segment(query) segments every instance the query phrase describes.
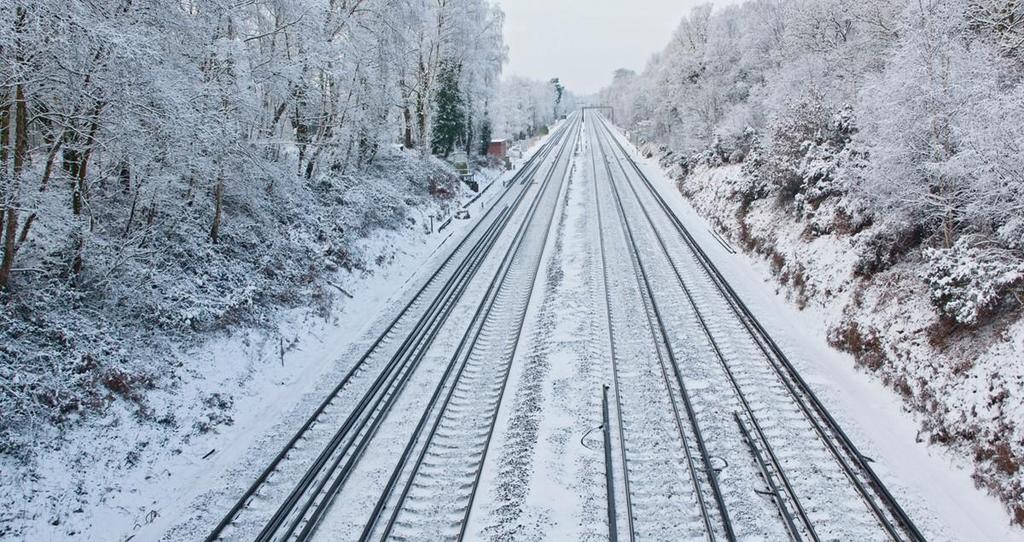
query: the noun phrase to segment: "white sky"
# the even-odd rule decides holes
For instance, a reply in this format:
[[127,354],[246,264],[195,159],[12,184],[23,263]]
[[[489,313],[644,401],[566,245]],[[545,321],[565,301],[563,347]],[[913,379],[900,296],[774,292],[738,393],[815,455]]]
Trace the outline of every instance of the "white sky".
[[731,4],[734,0],[496,0],[506,14],[505,39],[509,46],[509,61],[504,70],[505,75],[518,75],[544,80],[558,76],[570,91],[582,95],[595,92],[610,82],[613,70],[623,67],[640,71],[652,54],[664,48],[681,20],[693,6],[705,3],[720,5]]

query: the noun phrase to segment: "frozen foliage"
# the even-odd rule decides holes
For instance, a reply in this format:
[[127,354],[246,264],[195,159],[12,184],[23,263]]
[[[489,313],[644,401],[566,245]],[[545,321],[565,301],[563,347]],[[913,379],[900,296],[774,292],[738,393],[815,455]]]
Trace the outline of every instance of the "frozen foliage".
[[436,2],[265,0],[238,3],[144,0],[97,2],[78,0],[13,1],[0,10],[0,417],[0,453],[25,452],[36,430],[99,411],[119,397],[138,402],[140,418],[159,417],[145,406],[144,395],[189,368],[172,361],[178,347],[236,325],[270,325],[278,307],[308,305],[325,312],[333,295],[332,274],[374,264],[353,248],[355,241],[376,230],[426,221],[428,213],[442,213],[458,188],[448,166],[429,156],[436,126],[444,127],[446,152],[458,144],[475,154],[490,124],[506,48],[502,37],[503,13],[487,0],[440,0]]
[[[74,222],[43,221],[19,252],[22,263],[39,266],[36,273],[19,280],[10,294],[3,294],[6,310],[0,312],[0,354],[4,381],[2,426],[5,446],[31,442],[34,436],[27,428],[42,421],[59,422],[99,409],[117,397],[137,400],[168,368],[175,345],[201,339],[204,334],[238,325],[270,325],[275,307],[310,304],[325,311],[331,299],[330,275],[344,268],[371,266],[374,262],[351,248],[352,242],[376,228],[391,228],[419,216],[410,207],[444,204],[434,196],[456,189],[445,165],[400,152],[388,152],[354,175],[320,176],[315,184],[284,182],[290,177],[286,172],[274,190],[247,204],[231,199],[226,200],[224,229],[219,244],[208,243],[208,224],[188,217],[197,204],[182,193],[183,206],[138,234],[123,237],[120,231],[94,231],[82,252],[86,262],[71,288],[58,271],[46,271],[47,263],[62,259],[62,245],[49,239],[67,239]],[[113,219],[98,205],[94,214],[99,225]],[[48,216],[59,217],[56,208]]]
[[[989,233],[1024,213],[1024,179],[1019,165],[1024,159],[1024,84],[1019,42],[1005,38],[1019,35],[1021,10],[1018,2],[909,2],[820,0],[812,1],[749,2],[715,11],[700,7],[681,23],[672,42],[639,74],[620,69],[602,96],[638,137],[660,143],[690,164],[711,165],[756,160],[749,170],[769,189],[758,197],[776,196],[801,214],[831,198],[841,198],[840,207],[858,227],[878,218],[922,228],[921,243],[938,233],[938,243],[949,248],[960,234]],[[844,224],[820,224],[827,230]]]
[[635,139],[655,149],[696,206],[745,248],[763,255],[800,306],[815,300],[838,309],[841,316],[832,323],[834,344],[848,350],[928,415],[925,425],[934,440],[958,446],[976,460],[978,481],[1003,497],[1018,523],[1024,523],[1023,413],[1012,409],[981,409],[960,380],[966,372],[990,384],[993,397],[1019,396],[1024,390],[1016,376],[1023,370],[1014,335],[1005,332],[1020,322],[1024,292],[1024,79],[1024,3],[1016,0],[770,0],[716,8],[700,6],[681,22],[671,42],[639,73],[621,69],[601,95]]
[[560,84],[557,79],[546,82],[532,80],[516,76],[511,76],[502,81],[495,113],[494,136],[502,138],[525,139],[537,135],[560,116],[576,108],[576,97],[565,90],[559,91]]
[[922,275],[929,288],[930,299],[943,316],[962,324],[975,325],[983,315],[991,312],[1005,297],[1024,281],[1024,264],[1005,257],[1001,258],[991,253],[970,245],[968,238],[962,238],[951,248],[925,249],[924,253],[927,263]]

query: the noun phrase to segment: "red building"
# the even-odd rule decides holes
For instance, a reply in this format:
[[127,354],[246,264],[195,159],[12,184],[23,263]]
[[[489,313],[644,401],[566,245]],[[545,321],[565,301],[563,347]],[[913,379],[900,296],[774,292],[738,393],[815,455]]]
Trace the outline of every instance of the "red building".
[[506,159],[510,145],[510,141],[507,139],[497,139],[491,141],[488,147],[487,154],[502,161]]

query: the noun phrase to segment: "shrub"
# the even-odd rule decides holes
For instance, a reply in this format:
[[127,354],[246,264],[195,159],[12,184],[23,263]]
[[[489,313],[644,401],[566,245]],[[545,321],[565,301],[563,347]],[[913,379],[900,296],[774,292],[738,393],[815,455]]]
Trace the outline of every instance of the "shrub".
[[988,252],[970,244],[969,238],[960,238],[951,248],[930,248],[925,250],[926,265],[920,276],[929,287],[929,297],[941,317],[969,326],[977,325],[988,315],[997,310],[1011,295],[1014,290],[1024,284],[1024,263],[999,252]]
[[862,329],[856,321],[848,319],[829,331],[828,341],[834,347],[852,354],[858,364],[873,370],[877,370],[884,364],[886,357],[880,340],[875,329]]
[[901,222],[889,222],[872,229],[870,233],[861,239],[859,245],[860,256],[854,266],[854,273],[858,276],[871,276],[887,269],[896,263],[901,257],[920,245],[926,237],[926,231],[921,225]]

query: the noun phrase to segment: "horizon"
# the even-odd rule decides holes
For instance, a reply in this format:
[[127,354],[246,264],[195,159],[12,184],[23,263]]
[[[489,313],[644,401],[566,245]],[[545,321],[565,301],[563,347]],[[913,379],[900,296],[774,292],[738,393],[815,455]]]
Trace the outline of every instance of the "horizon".
[[[579,96],[592,95],[608,85],[615,70],[625,68],[640,72],[652,56],[665,47],[681,21],[696,6],[710,2],[715,8],[736,3],[732,0],[644,0],[627,4],[614,0],[596,0],[587,4],[586,11],[581,10],[578,3],[565,0],[497,0],[506,16],[504,33],[509,49],[509,59],[503,70],[502,77],[518,76],[541,80],[558,77],[568,90]],[[547,40],[537,40],[538,35],[556,37],[555,47]],[[581,19],[583,23],[576,25],[565,24],[575,18]],[[616,39],[626,35],[630,36],[630,40]]]

